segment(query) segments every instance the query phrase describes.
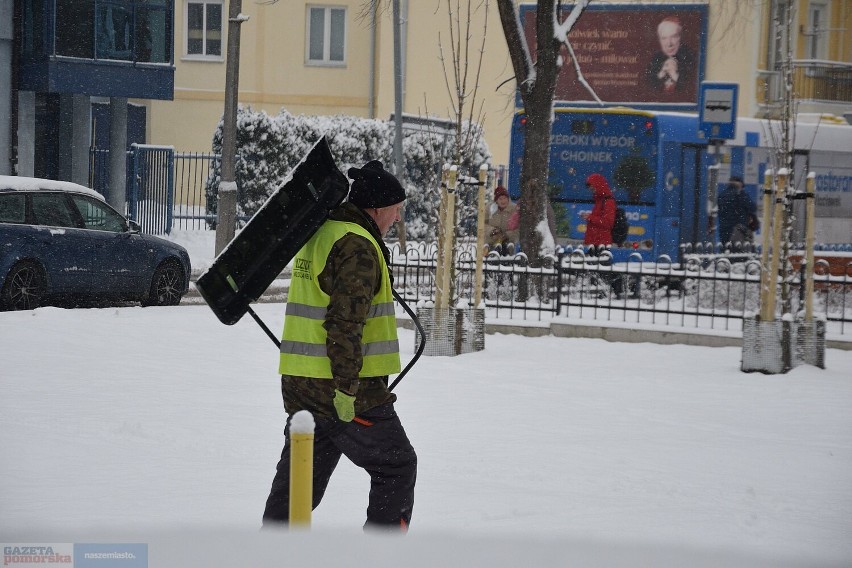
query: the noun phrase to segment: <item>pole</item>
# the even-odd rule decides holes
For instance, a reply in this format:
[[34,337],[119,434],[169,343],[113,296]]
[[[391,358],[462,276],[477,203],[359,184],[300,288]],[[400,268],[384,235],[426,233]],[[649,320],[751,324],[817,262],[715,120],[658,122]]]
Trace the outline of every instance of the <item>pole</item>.
[[769,266],[769,254],[771,246],[771,237],[772,233],[770,220],[773,189],[774,172],[771,170],[766,170],[764,177],[764,185],[762,207],[762,240],[761,263],[761,279],[760,294],[761,302],[760,321],[771,321],[774,317],[774,313],[768,310],[768,302],[770,275]]
[[486,210],[485,195],[485,188],[487,184],[489,170],[487,164],[483,164],[480,168],[479,173],[477,223],[477,234],[475,276],[474,303],[473,308],[479,308],[482,301],[483,275],[483,260],[485,241],[485,214]]
[[721,147],[724,141],[720,139],[711,140],[712,145],[708,147],[708,151],[711,147],[714,155],[714,163],[708,167],[708,174],[707,181],[708,185],[707,198],[707,233],[705,241],[710,244],[717,242],[715,237],[718,211],[717,200],[719,171],[721,167]]
[[775,200],[774,215],[772,229],[773,249],[770,264],[767,303],[766,307],[767,315],[774,321],[776,300],[777,295],[776,291],[779,275],[779,269],[782,259],[781,240],[783,228],[786,192],[789,173],[788,168],[781,168],[778,172],[775,196]]
[[437,240],[436,274],[435,277],[435,303],[436,309],[443,304],[443,291],[440,284],[443,280],[443,273],[444,267],[443,258],[445,253],[446,243],[446,236],[444,232],[445,225],[444,221],[447,204],[447,186],[449,178],[449,164],[443,164],[440,188],[440,199],[438,215]]
[[720,166],[718,156],[719,149],[717,145],[716,150],[717,154],[716,163],[707,168],[708,173],[707,214],[708,216],[706,242],[711,243],[716,243],[716,230],[718,210],[717,197],[717,189]]
[[805,263],[805,322],[813,322],[814,269],[814,235],[815,229],[814,225],[815,219],[815,184],[816,172],[810,172],[807,177],[806,188],[806,230],[805,253],[804,257]]
[[[403,180],[403,150],[402,146],[403,136],[403,124],[402,109],[403,105],[402,80],[401,23],[400,0],[393,0],[392,10],[393,14],[394,77],[394,130],[395,134],[393,147],[394,173],[399,180]],[[404,218],[401,214],[401,220],[396,224],[402,252],[406,251],[406,239]]]
[[290,423],[290,480],[289,503],[289,526],[294,529],[310,529],[313,497],[313,455],[315,422],[310,412],[303,410],[294,414]]
[[236,226],[237,188],[235,180],[236,132],[239,73],[240,39],[241,24],[248,20],[248,16],[241,14],[241,0],[230,0],[229,9],[225,97],[223,120],[223,129],[221,175],[218,194],[216,239],[215,250],[217,256],[234,237]]
[[436,304],[436,308],[445,309],[449,307],[452,299],[451,285],[454,259],[455,239],[455,207],[458,166],[454,165],[450,167],[446,192],[446,204],[445,215],[442,221],[444,238],[443,245],[443,258],[439,260],[443,263],[441,282],[438,283],[441,290],[441,305]]

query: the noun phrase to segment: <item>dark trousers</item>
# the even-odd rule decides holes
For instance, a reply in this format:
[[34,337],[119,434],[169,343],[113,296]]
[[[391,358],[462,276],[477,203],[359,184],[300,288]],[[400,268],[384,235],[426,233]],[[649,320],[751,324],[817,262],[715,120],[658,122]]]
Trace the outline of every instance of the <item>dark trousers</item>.
[[[320,504],[332,474],[342,454],[369,473],[371,482],[365,527],[406,529],[411,520],[417,464],[416,455],[391,402],[357,416],[353,422],[345,423],[334,418],[316,417],[313,471],[313,509]],[[287,523],[289,519],[290,453],[289,416],[285,432],[285,443],[263,516],[264,526]]]

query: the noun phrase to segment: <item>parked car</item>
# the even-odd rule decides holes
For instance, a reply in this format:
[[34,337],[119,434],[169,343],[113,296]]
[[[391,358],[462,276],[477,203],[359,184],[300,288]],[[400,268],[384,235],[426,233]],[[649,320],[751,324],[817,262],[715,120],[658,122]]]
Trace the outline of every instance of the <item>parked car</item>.
[[89,302],[100,304],[130,301],[138,301],[145,305],[177,305],[188,289],[190,261],[187,251],[179,245],[154,236],[141,234],[139,225],[127,219],[107,204],[99,193],[86,187],[68,182],[13,176],[0,176],[0,310],[32,309],[41,305],[78,305]]

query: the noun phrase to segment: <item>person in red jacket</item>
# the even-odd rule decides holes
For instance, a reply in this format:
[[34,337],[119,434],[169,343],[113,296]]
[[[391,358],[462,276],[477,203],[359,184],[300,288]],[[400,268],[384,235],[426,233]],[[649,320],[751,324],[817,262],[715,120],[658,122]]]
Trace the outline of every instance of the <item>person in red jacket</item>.
[[595,255],[612,243],[611,233],[615,220],[616,202],[608,183],[603,175],[595,173],[587,177],[586,186],[593,192],[594,204],[591,212],[585,216],[586,222],[586,227],[584,243]]

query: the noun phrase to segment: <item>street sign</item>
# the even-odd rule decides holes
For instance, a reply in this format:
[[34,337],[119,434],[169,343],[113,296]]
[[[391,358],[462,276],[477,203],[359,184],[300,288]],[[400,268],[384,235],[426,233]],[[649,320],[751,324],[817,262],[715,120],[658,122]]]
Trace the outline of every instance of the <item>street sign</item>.
[[732,139],[736,137],[737,102],[738,96],[738,84],[730,83],[702,82],[700,88],[699,111],[699,135],[707,139]]

